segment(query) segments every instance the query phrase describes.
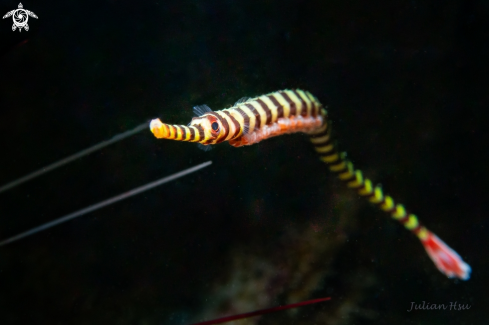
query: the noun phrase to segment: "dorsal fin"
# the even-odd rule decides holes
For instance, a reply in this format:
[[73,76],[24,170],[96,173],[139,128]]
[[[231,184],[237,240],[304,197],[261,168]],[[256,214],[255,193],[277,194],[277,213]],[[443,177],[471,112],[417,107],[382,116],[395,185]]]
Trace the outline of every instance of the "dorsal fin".
[[207,152],[208,151],[212,150],[212,146],[210,145],[204,145],[200,143],[198,144],[198,148],[202,150]]
[[238,106],[237,105],[245,102],[249,100],[250,99],[252,98],[250,97],[243,97],[239,99],[234,105],[234,106]]
[[212,112],[212,111],[208,106],[204,104],[205,105],[200,105],[193,107],[193,111],[195,116],[201,116],[205,114],[205,113]]

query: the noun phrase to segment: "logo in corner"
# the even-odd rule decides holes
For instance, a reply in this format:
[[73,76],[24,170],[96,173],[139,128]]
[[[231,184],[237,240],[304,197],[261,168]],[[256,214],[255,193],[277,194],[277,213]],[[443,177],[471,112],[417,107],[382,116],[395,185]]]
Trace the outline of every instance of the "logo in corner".
[[16,31],[17,27],[20,33],[23,27],[27,32],[29,29],[29,27],[27,23],[28,21],[28,17],[30,16],[37,19],[39,17],[36,15],[31,11],[23,9],[23,7],[22,3],[19,3],[18,8],[9,12],[3,16],[3,19],[7,18],[11,16],[12,16],[13,20],[12,31]]

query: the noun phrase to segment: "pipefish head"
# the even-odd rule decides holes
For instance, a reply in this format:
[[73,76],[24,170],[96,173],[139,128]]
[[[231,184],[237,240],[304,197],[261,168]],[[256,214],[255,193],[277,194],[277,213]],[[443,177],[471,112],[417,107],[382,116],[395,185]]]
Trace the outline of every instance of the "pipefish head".
[[188,126],[193,126],[204,131],[205,140],[200,142],[204,144],[215,144],[221,142],[226,137],[227,129],[225,125],[223,125],[223,121],[216,113],[212,112],[213,113],[207,113],[202,116],[194,117]]

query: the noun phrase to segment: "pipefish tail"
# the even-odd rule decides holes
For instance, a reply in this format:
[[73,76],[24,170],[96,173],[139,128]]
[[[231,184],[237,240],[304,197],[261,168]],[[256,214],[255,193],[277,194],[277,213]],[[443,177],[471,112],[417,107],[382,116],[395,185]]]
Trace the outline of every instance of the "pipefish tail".
[[364,177],[362,172],[354,167],[351,161],[346,158],[346,153],[340,152],[332,141],[331,136],[331,129],[327,113],[318,99],[308,92],[299,89],[279,91],[253,98],[243,98],[230,108],[218,111],[213,111],[205,105],[194,107],[195,116],[188,126],[166,124],[157,119],[151,120],[150,127],[153,134],[158,138],[199,143],[202,148],[226,141],[232,146],[237,147],[254,144],[266,139],[283,134],[301,132],[308,133],[316,151],[322,161],[328,165],[329,170],[335,174],[346,186],[355,190],[359,194],[384,211],[418,237],[429,256],[440,271],[448,277],[455,277],[466,281],[470,276],[471,268],[459,255],[432,232],[420,223],[417,216],[407,211],[402,204],[396,203],[391,196],[385,194],[380,186],[375,186],[371,180]]

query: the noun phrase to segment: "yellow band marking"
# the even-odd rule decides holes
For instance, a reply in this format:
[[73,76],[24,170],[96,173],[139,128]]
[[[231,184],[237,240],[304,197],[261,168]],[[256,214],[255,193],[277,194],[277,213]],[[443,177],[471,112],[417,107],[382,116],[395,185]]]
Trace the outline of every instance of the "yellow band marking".
[[380,206],[384,211],[388,211],[392,209],[394,207],[394,203],[393,199],[389,196],[385,196],[384,203]]
[[331,171],[336,172],[345,168],[346,167],[346,163],[343,159],[340,163],[334,165],[330,165],[329,168]]
[[268,107],[271,111],[271,123],[275,123],[277,120],[277,108],[269,98],[265,95],[260,97],[259,97]]
[[379,203],[383,201],[383,196],[382,189],[378,186],[376,186],[374,190],[374,196],[369,199],[372,203]]
[[339,158],[339,156],[336,152],[335,154],[319,158],[323,161],[327,163],[332,163],[338,160]]
[[355,173],[355,180],[351,181],[347,183],[347,186],[351,188],[355,188],[361,186],[363,183],[363,176],[360,170],[356,170]]
[[408,221],[404,224],[405,228],[409,229],[407,230],[412,230],[416,228],[419,224],[419,223],[416,216],[414,214],[410,214],[409,217]]
[[429,233],[428,231],[425,227],[421,227],[420,231],[417,234],[418,238],[423,241],[424,239],[425,241],[428,237],[428,233]]
[[331,145],[327,145],[322,147],[316,147],[315,150],[319,153],[326,153],[332,151],[334,149],[334,145],[333,144],[329,144]]
[[392,214],[392,218],[397,219],[401,219],[405,217],[406,216],[406,212],[405,209],[402,204],[397,204],[395,211]]
[[369,195],[372,194],[373,190],[372,183],[369,179],[365,179],[364,184],[364,186],[360,189],[359,189],[358,193],[363,196]]
[[330,139],[330,135],[329,133],[325,135],[317,138],[312,138],[310,139],[312,143],[316,144],[326,142]]

